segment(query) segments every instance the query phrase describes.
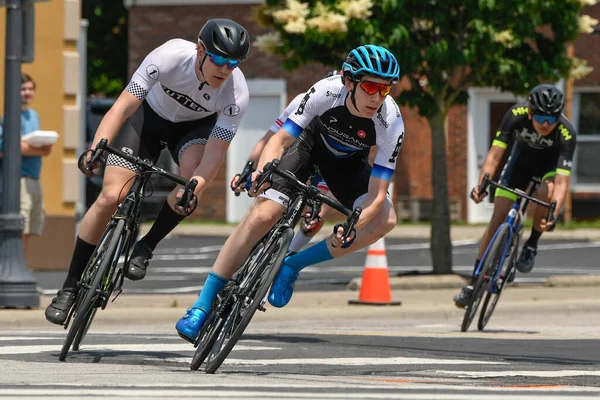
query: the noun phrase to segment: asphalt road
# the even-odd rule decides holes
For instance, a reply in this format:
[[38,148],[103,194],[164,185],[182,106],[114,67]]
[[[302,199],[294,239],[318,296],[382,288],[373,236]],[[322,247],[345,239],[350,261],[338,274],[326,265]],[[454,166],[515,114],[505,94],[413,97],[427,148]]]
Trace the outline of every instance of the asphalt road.
[[355,329],[353,334],[336,334],[325,327],[305,326],[313,329],[313,333],[278,332],[255,321],[216,374],[209,375],[188,370],[194,348],[171,332],[158,332],[146,325],[129,332],[116,325],[109,331],[89,333],[79,352],[71,352],[65,364],[56,360],[65,335],[61,329],[24,332],[0,331],[0,398],[46,398],[53,395],[62,398],[124,398],[355,399],[544,399],[551,398],[590,399],[600,397],[600,342],[597,332],[599,313],[571,315],[568,331],[561,327],[565,315],[498,315],[497,325],[504,328],[480,333],[460,334],[456,323],[437,319],[395,320],[389,318],[361,326],[370,329],[370,333]]
[[[143,281],[125,283],[123,294],[164,293],[195,293],[200,289],[225,239],[221,237],[186,237],[169,237],[159,244],[150,265],[148,274]],[[539,248],[539,252],[534,270],[526,275],[517,273],[516,284],[541,284],[551,275],[574,274],[600,274],[600,242],[566,241],[562,242],[541,240]],[[348,256],[305,269],[302,273],[296,285],[296,290],[343,290],[351,279],[362,276],[367,252],[363,249]],[[433,271],[428,241],[397,239],[387,239],[385,243],[390,276],[405,274],[425,274]],[[471,273],[478,244],[472,241],[455,241],[453,252],[453,271],[466,276]],[[66,272],[34,272],[35,278],[45,294],[54,294],[66,276]]]

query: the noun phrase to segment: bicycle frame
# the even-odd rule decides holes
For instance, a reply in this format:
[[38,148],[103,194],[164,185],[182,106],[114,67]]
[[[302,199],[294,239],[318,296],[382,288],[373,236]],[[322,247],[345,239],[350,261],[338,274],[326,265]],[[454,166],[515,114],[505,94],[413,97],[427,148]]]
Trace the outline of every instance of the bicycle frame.
[[523,229],[522,220],[530,201],[549,208],[548,212],[548,216],[553,215],[556,204],[554,200],[550,205],[532,197],[535,192],[541,183],[541,179],[533,178],[527,192],[516,189],[512,189],[492,181],[489,178],[489,174],[486,174],[480,188],[480,193],[485,192],[485,188],[489,185],[506,190],[516,195],[517,197],[503,224],[500,225],[491,239],[482,257],[473,276],[478,276],[490,250],[492,244],[504,225],[509,225],[509,236],[503,248],[501,258],[497,268],[492,277],[492,281],[496,280],[499,273],[503,266],[508,252],[514,240],[515,235],[519,235]]

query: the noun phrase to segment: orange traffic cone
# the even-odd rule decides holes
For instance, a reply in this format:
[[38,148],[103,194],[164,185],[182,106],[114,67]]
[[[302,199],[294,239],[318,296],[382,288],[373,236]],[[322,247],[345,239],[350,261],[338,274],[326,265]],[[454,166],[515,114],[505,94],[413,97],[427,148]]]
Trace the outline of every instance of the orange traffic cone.
[[350,299],[349,304],[380,305],[401,305],[399,301],[393,302],[391,299],[391,292],[388,273],[388,266],[384,240],[385,239],[381,238],[368,248],[365,266],[363,273],[359,297],[358,301]]

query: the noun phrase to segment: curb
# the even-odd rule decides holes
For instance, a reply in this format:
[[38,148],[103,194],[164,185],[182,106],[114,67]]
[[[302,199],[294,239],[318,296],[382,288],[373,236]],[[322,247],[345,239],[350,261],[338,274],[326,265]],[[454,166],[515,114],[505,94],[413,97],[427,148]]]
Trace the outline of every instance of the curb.
[[[468,283],[467,279],[459,275],[451,274],[446,275],[435,275],[415,276],[393,277],[389,277],[390,290],[424,290],[447,289],[459,289]],[[600,275],[587,274],[589,275],[554,275],[550,276],[543,282],[523,285],[515,282],[510,286],[545,287],[600,287]],[[353,278],[346,287],[347,290],[354,291],[360,290],[362,283],[362,278]]]
[[[390,290],[396,290],[400,289],[405,290],[414,290],[443,289],[462,288],[467,283],[466,279],[458,275],[452,274],[446,275],[413,276],[397,277],[389,277]],[[349,290],[360,290],[362,283],[362,278],[353,278],[346,288]]]
[[543,286],[550,287],[595,287],[600,286],[600,275],[552,275],[544,282]]
[[[226,237],[230,235],[236,227],[235,225],[221,225],[179,224],[168,236],[213,236]],[[577,229],[573,230],[560,230],[544,235],[544,241],[563,240],[577,240],[600,241],[600,229]],[[409,225],[398,225],[384,237],[388,238],[411,239],[429,240],[431,236],[431,227],[428,225],[413,226]],[[451,228],[451,240],[480,240],[486,226],[455,226]],[[326,224],[324,228],[320,233],[316,235],[316,239],[322,239],[326,237],[333,228],[333,224]],[[140,229],[140,234],[143,235],[147,233],[151,225],[145,222]]]

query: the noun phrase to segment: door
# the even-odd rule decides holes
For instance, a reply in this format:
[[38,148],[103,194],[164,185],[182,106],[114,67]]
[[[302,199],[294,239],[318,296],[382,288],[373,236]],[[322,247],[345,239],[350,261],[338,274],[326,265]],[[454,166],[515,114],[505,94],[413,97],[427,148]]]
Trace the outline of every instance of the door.
[[480,171],[492,142],[506,111],[517,102],[522,100],[509,93],[503,93],[493,88],[470,88],[469,92],[468,109],[468,138],[467,177],[468,181],[467,188],[468,209],[467,216],[469,223],[475,223],[488,222],[493,212],[493,196],[489,196],[484,202],[477,204],[471,201],[468,197],[472,188],[478,183]]
[[240,222],[253,201],[245,192],[237,198],[229,187],[231,178],[237,173],[241,172],[251,151],[260,138],[265,134],[287,105],[286,85],[284,80],[276,80],[256,79],[247,81],[250,97],[247,111],[242,120],[238,131],[228,150],[227,159],[227,169],[225,182],[226,188],[226,219],[228,223]]

